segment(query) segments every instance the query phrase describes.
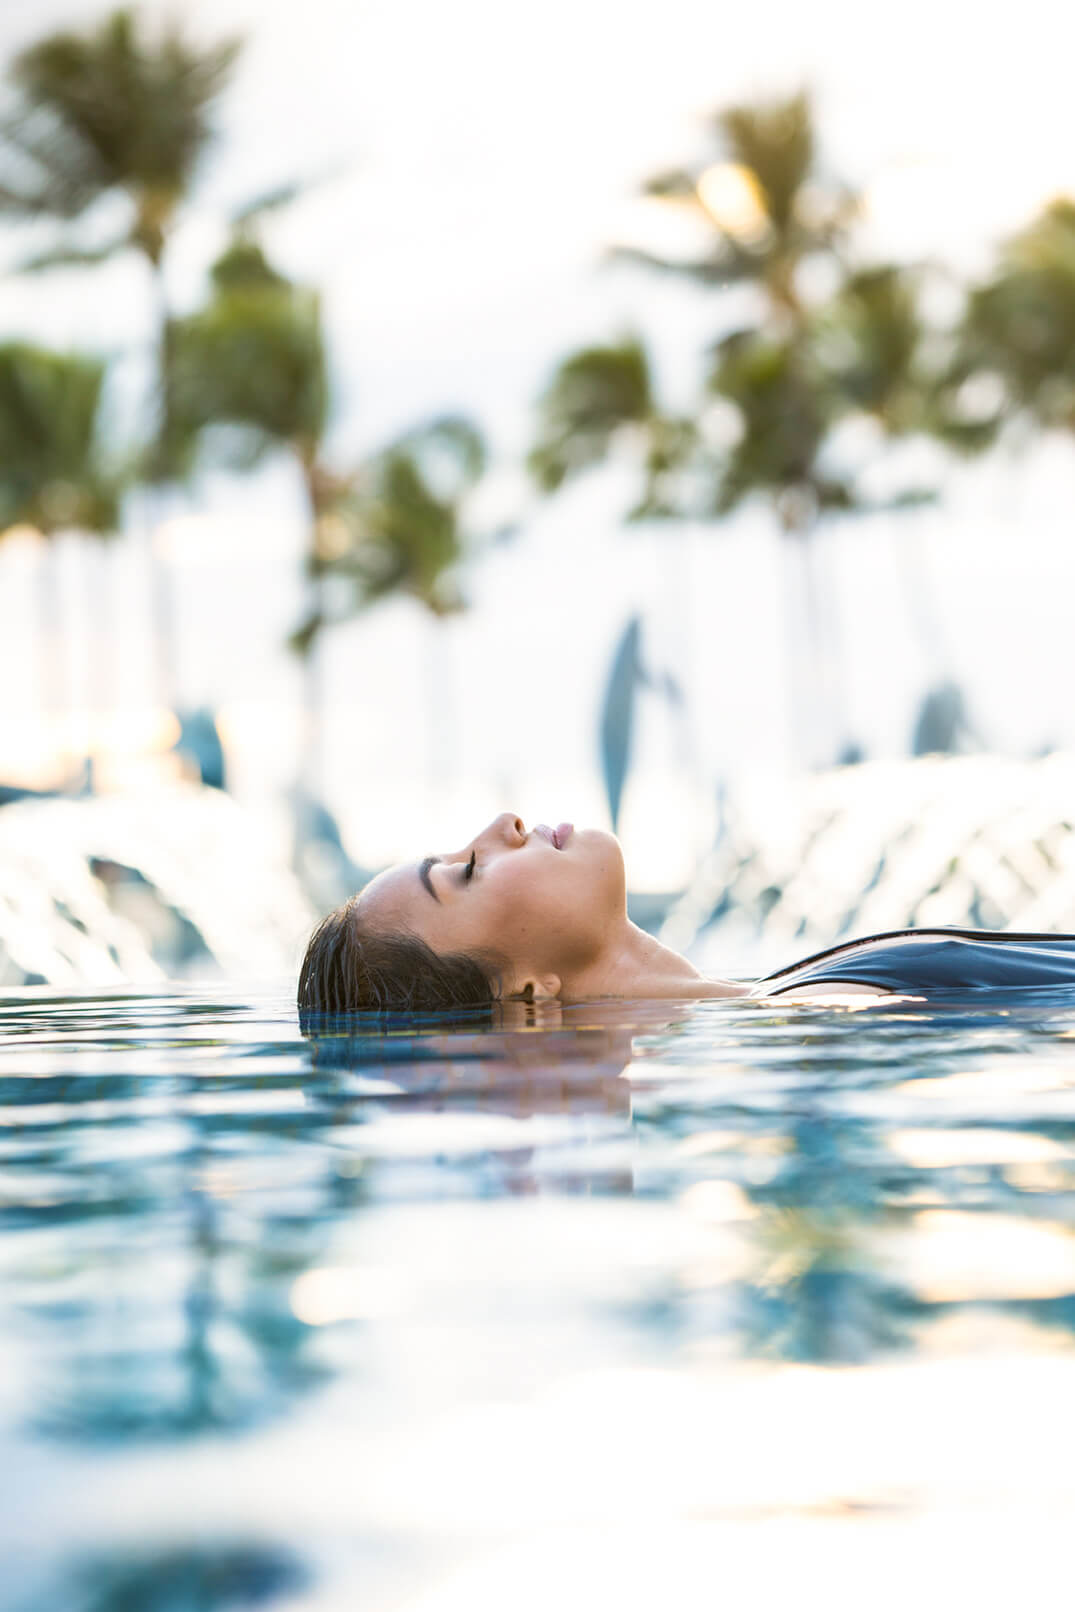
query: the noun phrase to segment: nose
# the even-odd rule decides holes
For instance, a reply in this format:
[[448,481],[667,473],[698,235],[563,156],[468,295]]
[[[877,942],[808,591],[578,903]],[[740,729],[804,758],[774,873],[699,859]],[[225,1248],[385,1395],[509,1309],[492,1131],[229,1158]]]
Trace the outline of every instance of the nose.
[[505,812],[498,815],[481,833],[478,837],[479,842],[512,848],[525,843],[527,836],[522,820],[515,813]]

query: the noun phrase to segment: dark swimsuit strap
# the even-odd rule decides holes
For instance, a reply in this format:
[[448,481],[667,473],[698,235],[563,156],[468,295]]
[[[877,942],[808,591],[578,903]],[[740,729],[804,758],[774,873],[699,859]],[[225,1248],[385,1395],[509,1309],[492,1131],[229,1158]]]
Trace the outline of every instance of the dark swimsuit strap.
[[977,942],[1070,942],[1075,943],[1075,935],[1067,933],[998,931],[953,927],[914,928],[883,932],[842,943],[806,957],[765,976],[757,983],[766,983],[807,968],[814,964],[852,954],[858,950],[881,941],[905,939],[920,940],[936,937],[942,939],[965,939]]

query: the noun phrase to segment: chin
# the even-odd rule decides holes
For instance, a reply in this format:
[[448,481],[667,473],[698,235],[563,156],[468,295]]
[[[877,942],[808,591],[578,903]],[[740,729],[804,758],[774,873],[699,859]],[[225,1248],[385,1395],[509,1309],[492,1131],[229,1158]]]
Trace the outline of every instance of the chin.
[[578,850],[585,855],[587,862],[600,884],[604,898],[617,908],[626,906],[626,882],[623,852],[619,841],[613,833],[599,829],[577,830],[574,838],[578,841]]
[[574,846],[591,850],[603,849],[607,853],[613,855],[622,861],[623,855],[620,843],[616,836],[609,831],[595,828],[580,828],[574,830],[566,849],[570,850]]

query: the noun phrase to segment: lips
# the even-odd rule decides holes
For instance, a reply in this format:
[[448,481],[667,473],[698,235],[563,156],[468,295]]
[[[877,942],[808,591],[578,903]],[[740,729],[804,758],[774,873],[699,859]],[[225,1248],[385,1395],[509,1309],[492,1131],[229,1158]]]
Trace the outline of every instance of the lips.
[[544,838],[558,850],[562,850],[566,841],[573,831],[573,825],[568,822],[558,824],[555,830],[548,825],[541,823],[534,826],[533,832]]

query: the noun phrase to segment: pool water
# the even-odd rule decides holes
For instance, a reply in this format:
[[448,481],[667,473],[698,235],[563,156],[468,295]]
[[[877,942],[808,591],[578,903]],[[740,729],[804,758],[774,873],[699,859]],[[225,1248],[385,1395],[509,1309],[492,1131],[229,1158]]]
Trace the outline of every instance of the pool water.
[[1066,1605],[1075,1480],[1075,999],[1058,992],[1020,1006],[827,1007],[739,1001],[525,1010],[496,1024],[339,1024],[303,1037],[286,991],[198,987],[155,994],[11,992],[0,1003],[0,1607],[11,1612],[204,1612],[259,1605],[286,1612],[751,1606],[1008,1606],[1037,1593]]

